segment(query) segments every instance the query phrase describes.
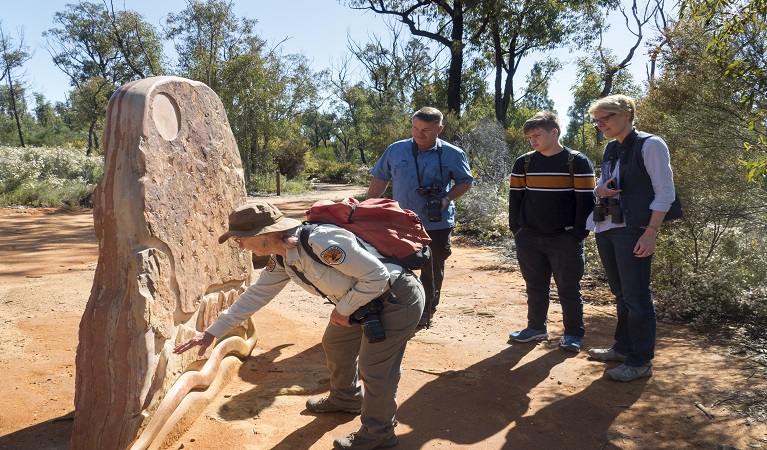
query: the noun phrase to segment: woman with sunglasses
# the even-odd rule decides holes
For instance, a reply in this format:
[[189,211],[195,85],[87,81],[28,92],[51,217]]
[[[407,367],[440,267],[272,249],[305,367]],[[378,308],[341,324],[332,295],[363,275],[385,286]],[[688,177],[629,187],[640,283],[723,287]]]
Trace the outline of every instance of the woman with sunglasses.
[[624,95],[612,95],[597,100],[590,105],[589,112],[596,127],[608,138],[613,139],[605,148],[601,170],[601,176],[594,191],[598,201],[593,216],[595,236],[599,254],[606,273],[611,291],[615,296],[618,316],[613,345],[609,348],[589,349],[589,356],[601,361],[622,361],[619,367],[606,371],[605,376],[610,379],[624,382],[651,376],[656,336],[656,316],[650,290],[651,263],[661,225],[675,198],[675,191],[668,147],[662,139],[656,136],[638,132],[634,126],[636,108],[634,100]]

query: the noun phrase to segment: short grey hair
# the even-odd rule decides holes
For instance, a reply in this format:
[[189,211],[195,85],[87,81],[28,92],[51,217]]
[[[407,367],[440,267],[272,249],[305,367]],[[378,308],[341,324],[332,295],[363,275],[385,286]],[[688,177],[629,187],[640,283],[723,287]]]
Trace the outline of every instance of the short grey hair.
[[418,119],[424,121],[433,123],[442,124],[443,116],[442,112],[436,108],[432,107],[423,107],[417,111],[413,114],[412,119]]

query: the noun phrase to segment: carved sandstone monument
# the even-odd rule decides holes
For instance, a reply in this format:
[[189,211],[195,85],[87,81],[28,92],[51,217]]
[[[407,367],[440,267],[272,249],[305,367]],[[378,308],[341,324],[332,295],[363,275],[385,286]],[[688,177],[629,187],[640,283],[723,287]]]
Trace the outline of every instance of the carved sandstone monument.
[[234,330],[228,338],[220,340],[201,359],[194,350],[182,355],[172,355],[174,345],[208,326],[220,312],[236,300],[253,274],[248,254],[240,254],[234,243],[218,244],[217,239],[227,228],[228,213],[247,201],[240,156],[223,107],[215,93],[204,84],[176,77],[156,77],[135,81],[119,88],[110,99],[104,135],[105,171],[94,197],[94,223],[99,246],[99,260],[91,292],[80,325],[76,365],[75,415],[71,440],[71,449],[97,449],[156,448],[190,424],[213,396],[254,347],[258,336],[251,320]]

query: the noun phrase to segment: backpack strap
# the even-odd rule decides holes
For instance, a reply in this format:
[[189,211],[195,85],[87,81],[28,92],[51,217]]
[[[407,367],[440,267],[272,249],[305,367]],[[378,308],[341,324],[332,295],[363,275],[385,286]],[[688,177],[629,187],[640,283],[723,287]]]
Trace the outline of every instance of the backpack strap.
[[[565,150],[568,151],[568,162],[567,162],[571,179],[574,186],[574,158],[581,152],[564,147]],[[524,155],[524,175],[526,179],[531,159],[535,151],[531,151]]]
[[574,160],[577,155],[581,153],[580,152],[575,150],[570,149],[566,147],[564,148],[569,152],[567,165],[568,164],[570,176],[571,176],[571,180],[573,180],[573,185],[574,183]]
[[[309,235],[321,224],[315,223],[305,223],[300,229],[299,239],[302,247],[307,254],[313,259],[318,262],[325,265],[330,265],[322,260],[314,251],[309,243]],[[401,260],[393,257],[378,257],[379,261],[385,264],[390,263],[400,265],[407,271],[411,270],[404,266]],[[363,240],[355,235],[355,237],[358,243],[363,249],[368,250]]]
[[[306,223],[300,227],[299,239],[302,247],[311,258],[323,265],[330,265],[317,256],[309,243],[308,239],[311,232],[319,226],[319,223]],[[301,280],[314,287],[326,300],[328,297],[312,284],[309,280],[305,279],[304,275],[293,266],[291,267]],[[384,264],[389,263],[400,264],[396,258],[377,258]],[[363,249],[367,250],[363,240],[355,235],[355,237],[358,243]],[[403,270],[412,273],[410,269],[404,266],[401,266]],[[390,289],[392,285],[391,280],[388,281]]]
[[315,223],[306,223],[300,227],[300,232],[299,239],[302,247],[307,254],[313,259],[317,262],[321,264],[328,265],[314,252],[309,243],[309,237],[312,231],[317,228],[319,224]]
[[524,154],[524,171],[525,183],[530,163],[532,157],[535,153],[535,151],[531,151],[529,152]]
[[[284,263],[284,258],[280,255],[275,255],[277,262],[285,267],[289,267],[294,274],[303,282],[313,288],[320,296],[329,301],[328,297],[307,278],[303,272],[299,270],[296,266]],[[301,226],[301,242],[307,252],[312,258],[321,263],[322,263],[321,259],[315,254],[308,243],[308,235],[316,224],[315,225],[306,227]],[[306,241],[304,244],[304,228],[309,229],[306,233]]]

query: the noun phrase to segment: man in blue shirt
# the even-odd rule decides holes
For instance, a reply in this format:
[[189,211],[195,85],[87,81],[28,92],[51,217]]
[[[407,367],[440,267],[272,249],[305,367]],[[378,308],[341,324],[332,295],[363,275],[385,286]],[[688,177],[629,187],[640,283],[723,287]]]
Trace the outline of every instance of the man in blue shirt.
[[417,213],[431,239],[431,260],[421,270],[420,278],[424,286],[426,297],[426,305],[419,326],[428,328],[439,301],[444,272],[445,261],[451,254],[450,238],[455,222],[455,201],[470,189],[474,181],[464,150],[437,138],[444,128],[442,124],[443,115],[437,108],[423,107],[412,115],[411,139],[401,140],[390,145],[370,171],[373,176],[366,198],[380,198],[386,190],[388,183],[392,181],[392,196],[402,207]]

